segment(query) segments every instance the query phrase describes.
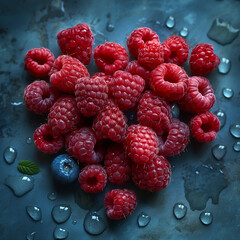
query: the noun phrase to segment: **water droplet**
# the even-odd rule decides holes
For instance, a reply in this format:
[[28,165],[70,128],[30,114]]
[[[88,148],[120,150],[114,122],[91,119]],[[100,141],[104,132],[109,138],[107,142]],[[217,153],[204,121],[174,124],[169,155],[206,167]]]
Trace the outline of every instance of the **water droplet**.
[[187,210],[187,208],[184,204],[180,203],[176,203],[173,208],[173,213],[177,220],[178,218],[178,220],[184,218],[186,214]]
[[220,124],[220,130],[225,124],[226,120],[226,116],[225,112],[222,111],[222,110],[218,110],[213,113],[218,117]]
[[233,145],[233,147],[234,151],[239,152],[240,150],[240,142],[235,142]]
[[180,114],[180,110],[177,104],[174,104],[171,109],[171,113],[173,118],[179,118]]
[[204,211],[202,212],[201,213],[199,217],[200,221],[205,225],[209,225],[211,224],[213,220],[213,216],[211,212]]
[[221,60],[220,65],[219,63],[218,69],[219,73],[223,74],[227,74],[230,70],[231,66],[231,61],[228,59],[224,57],[222,57]]
[[5,179],[5,183],[13,192],[17,197],[21,197],[22,196],[33,189],[34,185],[34,180],[32,177],[23,175],[25,176],[9,176]]
[[184,27],[179,31],[181,32],[179,32],[181,37],[185,37],[184,38],[188,36],[189,31],[188,28]]
[[195,174],[199,175],[201,173],[197,170],[196,169]]
[[40,208],[36,206],[27,206],[26,209],[27,212],[30,217],[35,221],[40,221],[42,217],[42,213]]
[[92,212],[88,212],[85,217],[84,222],[84,227],[86,232],[92,235],[98,235],[102,233],[105,230],[106,226],[106,225],[103,219],[94,211]]
[[26,235],[26,239],[29,240],[34,240],[36,233],[37,232],[33,232],[31,233]]
[[229,129],[232,136],[236,138],[240,138],[240,124],[234,124],[232,125],[231,125]]
[[77,221],[75,220],[73,220],[72,223],[74,225],[76,225]]
[[57,196],[55,192],[49,192],[47,196],[49,200],[53,201],[57,199]]
[[175,18],[173,16],[169,16],[165,23],[166,27],[170,29],[174,27],[175,25]]
[[54,232],[53,234],[55,239],[66,239],[68,236],[68,231],[63,228],[62,228],[58,226],[56,226],[55,230],[54,228]]
[[142,212],[138,215],[137,222],[139,227],[146,227],[149,223],[151,221],[151,217],[145,213],[143,212]]
[[222,20],[223,19],[218,18],[214,20],[210,29],[207,35],[208,35],[209,38],[215,41],[220,44],[225,45],[230,43],[238,36],[239,30],[239,29],[234,28],[230,23]]
[[109,33],[110,32],[114,31],[115,27],[113,24],[109,23],[108,23],[106,27],[106,29]]
[[233,90],[230,88],[223,88],[222,91],[223,96],[228,99],[232,98],[234,94]]
[[28,137],[26,140],[27,145],[28,144],[31,144],[33,141],[31,137]]
[[57,204],[59,205],[55,205],[52,210],[52,216],[55,221],[55,222],[59,223],[63,223],[66,222],[69,218],[71,214],[71,209],[70,205],[62,204]]
[[17,152],[15,148],[11,147],[7,147],[4,151],[3,156],[5,161],[9,164],[15,163],[14,162],[17,156]]
[[16,106],[22,105],[24,103],[20,101],[21,102],[11,102],[11,105]]
[[220,160],[224,157],[226,153],[226,149],[227,149],[225,145],[218,144],[213,147],[212,148],[212,153],[214,157],[218,160]]

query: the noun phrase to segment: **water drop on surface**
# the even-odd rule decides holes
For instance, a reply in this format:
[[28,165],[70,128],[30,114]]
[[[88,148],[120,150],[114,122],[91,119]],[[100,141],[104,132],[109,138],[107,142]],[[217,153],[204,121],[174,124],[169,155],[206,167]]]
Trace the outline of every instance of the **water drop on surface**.
[[77,221],[75,220],[73,220],[72,223],[74,225],[76,225]]
[[213,220],[213,216],[211,212],[204,211],[202,212],[201,213],[199,217],[200,221],[205,225],[209,225],[211,224]]
[[184,38],[188,36],[189,31],[188,28],[184,27],[180,30],[180,32],[179,33],[181,37],[185,37]]
[[225,156],[226,152],[226,146],[224,145],[218,144],[213,147],[212,148],[212,153],[214,157],[218,160],[220,160]]
[[40,221],[42,217],[42,213],[40,208],[36,206],[27,206],[26,209],[27,212],[30,217],[35,221]]
[[84,220],[84,228],[86,232],[92,235],[98,235],[105,231],[106,225],[103,219],[94,211],[92,212],[88,212],[85,217]]
[[63,223],[67,221],[69,218],[71,214],[71,209],[70,205],[62,204],[58,204],[54,206],[52,210],[52,216],[55,222],[59,223]]
[[57,199],[57,197],[56,193],[52,192],[49,192],[47,196],[49,200],[53,201]]
[[226,120],[226,116],[225,112],[222,111],[222,110],[218,110],[213,113],[218,117],[220,124],[220,130],[225,124]]
[[240,142],[237,142],[233,144],[233,147],[234,151],[239,152],[240,150]]
[[5,161],[9,164],[15,163],[14,162],[17,156],[17,152],[15,148],[11,147],[7,147],[4,151],[3,156]]
[[26,235],[26,240],[34,240],[36,233],[37,232],[33,232],[31,233]]
[[223,74],[227,74],[230,70],[231,66],[231,61],[228,59],[224,57],[222,57],[220,61],[221,61],[218,67],[218,69],[219,73]]
[[57,225],[55,229],[54,230],[54,234],[53,232],[54,238],[55,239],[66,239],[68,236],[68,231],[63,228],[62,228],[58,226]]
[[146,227],[149,223],[151,221],[151,217],[147,214],[143,212],[142,212],[138,215],[137,222],[139,227]]
[[28,144],[31,144],[33,141],[31,137],[28,137],[26,140],[27,145]]
[[20,197],[22,196],[33,189],[34,185],[34,180],[32,177],[23,175],[25,176],[8,176],[5,180],[5,185],[6,185],[12,190],[15,195],[15,196]]
[[229,130],[232,136],[236,138],[240,138],[240,124],[234,124],[230,126]]
[[184,204],[180,203],[176,203],[173,208],[173,213],[177,220],[178,218],[178,220],[184,218],[187,212],[187,208]]
[[177,104],[174,104],[171,109],[171,113],[173,118],[179,118],[180,114],[180,110]]
[[15,106],[19,106],[23,104],[23,102],[19,101],[21,102],[11,102],[11,105]]
[[174,27],[175,25],[175,18],[173,16],[169,16],[165,23],[166,27],[170,29]]
[[199,175],[200,173],[197,169],[195,172],[196,175]]
[[223,96],[228,99],[232,98],[234,94],[233,90],[230,88],[223,88],[222,91]]
[[114,31],[115,27],[113,24],[109,23],[108,23],[106,27],[106,29],[109,33],[110,32]]

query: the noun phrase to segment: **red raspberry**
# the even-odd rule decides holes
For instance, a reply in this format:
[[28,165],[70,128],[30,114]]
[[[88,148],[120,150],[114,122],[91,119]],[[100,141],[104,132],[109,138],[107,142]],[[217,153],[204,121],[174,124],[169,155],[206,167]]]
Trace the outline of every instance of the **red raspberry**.
[[78,129],[66,135],[65,139],[65,143],[66,149],[70,155],[77,159],[80,162],[91,164],[100,162],[103,158],[103,152],[104,152],[101,148],[97,148],[96,145],[96,138],[92,129],[87,127],[83,127],[83,128]]
[[190,126],[190,131],[193,136],[197,141],[202,142],[208,142],[213,141],[216,137],[218,130],[219,132],[220,127],[220,123],[218,119],[214,114],[210,112],[205,112],[207,113],[202,113],[195,116],[191,119]]
[[181,99],[179,103],[179,107],[183,110],[187,112],[198,113],[209,111],[215,102],[215,96],[212,88],[210,83],[207,78],[194,76],[194,77],[189,78],[187,82],[188,87],[185,96]]
[[46,77],[50,71],[54,61],[54,56],[52,52],[51,54],[51,51],[45,48],[42,48],[38,49],[37,48],[29,50],[25,56],[25,69],[32,75],[36,77]]
[[187,89],[187,81],[188,77],[186,73],[182,68],[175,64],[167,63],[163,63],[151,72],[150,83],[150,85],[151,89],[155,91],[158,96],[162,97],[167,101],[176,101],[181,99],[184,95]]
[[134,183],[141,189],[147,190],[153,192],[159,191],[167,187],[168,183],[170,182],[171,168],[170,164],[164,156],[155,155],[154,159],[145,164],[139,164],[133,163],[132,168],[132,178]]
[[178,64],[176,65],[181,65],[185,62],[187,61],[189,53],[189,47],[185,39],[179,36],[176,36],[175,35],[168,37],[161,45],[163,46],[164,54],[164,62],[169,63]]
[[80,61],[85,65],[88,65],[90,62],[93,49],[93,45],[94,39],[93,35],[88,25],[84,23],[80,24],[79,24],[74,27],[62,30],[62,31],[57,34],[58,44],[63,54],[69,55],[76,58]]
[[138,105],[138,110],[137,114],[138,118],[138,122],[143,125],[151,128],[160,136],[163,132],[168,131],[170,123],[172,118],[171,113],[171,106],[164,100],[157,96],[154,92],[150,91],[145,91],[143,95],[142,95]]
[[131,125],[129,128],[128,126],[126,138],[124,145],[126,152],[131,159],[136,163],[139,164],[143,164],[149,162],[158,152],[159,151],[158,146],[158,141],[156,133],[151,129],[148,127],[140,125]]
[[107,216],[111,219],[120,219],[125,218],[133,212],[137,205],[137,201],[136,194],[132,191],[125,189],[114,189],[112,190],[106,194],[104,202],[105,207]]
[[109,181],[114,184],[122,185],[126,183],[130,178],[131,174],[131,161],[127,156],[124,150],[122,145],[118,144],[116,144],[109,147],[105,156],[104,164],[105,166]]
[[121,110],[110,100],[109,100],[106,105],[99,113],[95,118],[93,124],[93,129],[96,135],[97,139],[110,139],[115,142],[120,143],[124,142],[127,129],[127,119]]
[[108,88],[106,83],[104,79],[100,77],[96,77],[92,79],[91,80],[89,77],[79,78],[75,86],[75,94],[76,98],[77,106],[80,111],[84,116],[89,117],[96,115],[101,109],[105,104],[108,97]]
[[44,124],[35,130],[35,131],[33,136],[36,147],[41,151],[49,154],[56,153],[60,150],[61,150],[64,144],[64,139],[62,135],[60,135],[56,137],[53,136],[50,126],[48,124]]
[[110,75],[108,75],[103,72],[97,72],[96,74],[92,76],[92,79],[99,77],[103,78],[105,81],[108,87],[109,88],[110,88],[112,80],[112,76]]
[[77,105],[74,97],[72,96],[64,96],[57,100],[50,110],[50,112],[48,116],[48,124],[51,126],[54,137],[61,134],[65,134],[74,130],[78,128],[82,121],[80,113],[77,107]]
[[111,95],[114,100],[114,102],[118,105],[121,110],[128,110],[134,107],[139,99],[139,98],[141,94],[144,89],[145,83],[144,79],[137,75],[133,75],[130,73],[124,71],[118,70],[120,71],[115,72],[113,76],[113,80],[110,89]]
[[142,28],[135,29],[128,38],[127,41],[127,45],[130,53],[136,58],[138,58],[138,54],[139,48],[142,48],[145,43],[149,41],[155,41],[158,43],[160,43],[158,35],[154,31],[149,28],[142,27]]
[[67,93],[74,93],[75,89],[75,85],[78,78],[84,77],[88,77],[90,76],[87,69],[80,61],[75,58],[69,56],[63,55],[58,57],[55,61],[51,70],[49,74],[51,83],[60,90]]
[[91,193],[95,193],[103,190],[106,185],[107,181],[107,175],[105,170],[101,165],[93,164],[92,165],[88,165],[83,168],[80,173],[79,176],[78,180],[82,189],[86,192]]
[[168,135],[166,136],[162,135],[162,136],[158,138],[159,142],[159,154],[161,155],[168,156],[172,156],[176,155],[180,153],[184,150],[187,145],[189,141],[189,127],[184,123],[177,119],[173,119],[170,125],[169,130],[166,134]]
[[138,55],[138,62],[143,66],[152,69],[156,68],[156,67],[164,62],[164,54],[162,45],[158,44],[160,43],[156,41],[149,41],[145,43],[142,48],[139,48]]
[[127,66],[129,59],[129,57],[125,48],[119,44],[117,43],[107,42],[104,44],[100,45],[95,48],[94,53],[94,57],[96,65],[104,72],[111,75],[116,71],[119,70],[123,70]]
[[42,80],[40,81],[35,81],[27,86],[24,91],[24,100],[28,109],[33,111],[37,114],[41,114],[48,113],[50,109],[59,96],[59,93],[57,89],[52,86],[51,86],[46,82]]
[[215,54],[214,53],[214,49],[212,45],[210,44],[202,43],[195,46],[192,51],[191,54],[189,62],[192,73],[196,75],[200,75],[203,76],[208,74],[214,70],[220,63],[220,61],[219,57]]

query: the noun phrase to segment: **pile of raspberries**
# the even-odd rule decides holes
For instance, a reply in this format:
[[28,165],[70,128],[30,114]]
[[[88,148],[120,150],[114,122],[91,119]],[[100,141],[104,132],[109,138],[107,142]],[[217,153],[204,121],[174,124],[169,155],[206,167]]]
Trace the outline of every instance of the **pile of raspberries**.
[[[82,189],[87,192],[95,193],[102,190],[106,186],[107,180],[116,185],[123,185],[131,178],[139,188],[153,192],[162,190],[169,184],[171,172],[170,165],[166,157],[176,155],[184,151],[189,141],[190,134],[200,142],[209,142],[214,140],[220,127],[219,120],[213,113],[209,112],[215,101],[215,96],[212,88],[207,78],[203,77],[213,71],[220,63],[219,57],[214,54],[212,45],[204,43],[196,45],[192,50],[189,62],[192,74],[197,76],[189,77],[181,65],[187,61],[189,56],[189,47],[184,38],[177,36],[171,36],[161,43],[157,34],[149,28],[144,27],[134,30],[127,39],[127,45],[129,52],[136,60],[130,61],[126,48],[115,42],[107,42],[98,46],[93,50],[94,37],[88,25],[83,23],[59,32],[57,36],[58,44],[63,54],[55,59],[51,51],[45,48],[29,50],[25,57],[25,69],[33,76],[46,79],[32,82],[24,91],[24,98],[27,108],[38,114],[47,114],[47,122],[35,130],[34,137],[35,145],[40,151],[50,154],[59,152],[63,147],[82,167],[78,180]],[[121,219],[132,213],[136,206],[136,194],[132,191],[125,189],[115,189],[106,194],[104,202],[108,218]],[[193,113],[189,125],[171,116],[171,107],[176,103],[183,112]],[[137,113],[138,124],[129,126],[124,111],[134,109]],[[86,66],[90,63],[92,54],[96,64],[100,70],[91,77]]]

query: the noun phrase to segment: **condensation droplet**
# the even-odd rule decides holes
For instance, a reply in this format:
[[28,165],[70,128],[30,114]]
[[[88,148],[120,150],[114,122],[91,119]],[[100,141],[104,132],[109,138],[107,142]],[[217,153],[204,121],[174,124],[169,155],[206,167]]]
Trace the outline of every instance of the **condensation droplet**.
[[239,152],[240,150],[240,142],[235,142],[233,145],[233,147],[234,151]]
[[17,156],[17,150],[15,148],[11,147],[8,146],[4,151],[3,156],[5,161],[9,164],[15,163],[14,162]]
[[220,65],[219,63],[218,69],[219,73],[223,74],[227,74],[230,70],[231,66],[231,61],[228,59],[224,57],[222,57],[221,60]]
[[177,104],[174,104],[171,109],[171,113],[173,118],[179,118],[180,114],[180,110]]
[[29,234],[26,234],[26,240],[34,240],[36,233],[37,232],[33,232]]
[[57,196],[55,192],[50,192],[50,194],[49,192],[47,196],[49,200],[53,201],[57,199]]
[[179,33],[181,37],[185,37],[184,38],[188,36],[189,32],[189,31],[187,27],[183,27],[180,31]]
[[139,227],[146,227],[149,223],[151,221],[151,217],[147,214],[143,212],[142,212],[138,215],[137,222]]
[[68,236],[68,231],[65,229],[61,227],[57,226],[56,227],[54,230],[53,234],[55,239],[60,239],[58,240],[62,239],[66,239]]
[[26,140],[27,145],[28,144],[31,144],[33,141],[31,137],[28,137]]
[[92,235],[98,235],[102,233],[106,229],[106,225],[103,219],[94,211],[92,212],[88,212],[85,217],[84,222],[84,228],[86,232]]
[[240,124],[234,124],[230,126],[229,130],[232,136],[236,138],[240,138]]
[[187,212],[187,207],[182,203],[176,203],[173,208],[173,213],[177,220],[178,218],[178,220],[184,218]]
[[225,112],[222,111],[222,110],[218,110],[213,113],[218,117],[220,124],[220,129],[225,125],[226,121],[226,116]]
[[26,209],[27,212],[30,217],[35,221],[40,221],[42,218],[42,213],[40,208],[36,206],[27,206]]
[[113,24],[109,23],[108,23],[106,27],[106,29],[109,33],[110,32],[114,31],[115,27]]
[[71,209],[70,205],[62,204],[58,204],[54,206],[52,210],[52,216],[55,222],[58,223],[62,223],[66,222],[69,218],[71,214]]
[[77,221],[75,220],[73,220],[72,223],[74,225],[76,225]]
[[232,98],[234,94],[234,91],[230,88],[223,88],[222,91],[223,96],[228,99]]
[[195,172],[196,175],[199,175],[200,173],[197,169]]
[[175,25],[175,18],[173,16],[169,16],[166,21],[165,23],[166,27],[170,29],[174,27]]
[[211,224],[213,220],[213,216],[211,212],[204,211],[202,212],[201,213],[199,217],[200,221],[205,225],[209,225]]
[[220,160],[224,157],[226,153],[226,149],[227,149],[225,145],[218,144],[212,147],[212,153],[214,157],[218,160]]

